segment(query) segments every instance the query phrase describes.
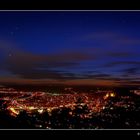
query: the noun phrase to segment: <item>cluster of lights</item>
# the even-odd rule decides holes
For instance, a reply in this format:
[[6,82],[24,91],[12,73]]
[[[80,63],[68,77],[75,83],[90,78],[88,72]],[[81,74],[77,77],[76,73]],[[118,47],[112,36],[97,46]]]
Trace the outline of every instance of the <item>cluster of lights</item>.
[[19,111],[15,110],[15,108],[11,107],[9,109],[12,116],[16,116],[19,115]]
[[[106,101],[104,101],[110,97],[115,97],[115,93],[114,93],[110,91],[102,91],[103,94],[105,94],[105,96],[100,96],[101,94],[90,94],[84,93],[72,94],[66,93],[68,94],[59,94],[61,93],[50,94],[50,92],[47,93],[43,92],[29,92],[17,91],[13,89],[7,89],[9,90],[4,89],[0,91],[2,92],[5,91],[5,93],[11,93],[11,94],[8,94],[7,97],[3,97],[6,99],[10,101],[8,109],[14,114],[17,115],[19,114],[20,110],[26,110],[26,111],[31,113],[32,111],[37,110],[39,114],[42,114],[45,110],[49,113],[51,113],[53,109],[61,108],[64,107],[68,107],[72,109],[70,110],[74,110],[77,100],[80,97],[83,103],[79,103],[82,105],[86,104],[88,108],[93,111],[98,112],[102,109],[104,105],[105,107]],[[15,93],[19,93],[16,95],[14,94],[15,97],[13,99],[13,92]],[[72,90],[72,88],[67,88],[64,90]],[[27,94],[30,96],[23,96]],[[99,92],[101,93],[101,91],[97,91]],[[12,96],[10,97],[9,95],[10,95]]]
[[116,96],[115,93],[107,93],[104,97],[104,99],[108,99],[110,97],[115,97]]

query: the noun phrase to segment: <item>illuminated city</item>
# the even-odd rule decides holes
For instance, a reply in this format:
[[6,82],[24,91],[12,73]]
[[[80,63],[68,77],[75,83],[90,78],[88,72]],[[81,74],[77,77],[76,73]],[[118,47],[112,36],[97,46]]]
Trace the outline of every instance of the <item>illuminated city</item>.
[[[13,88],[8,88],[2,87],[0,90],[1,112],[6,111],[9,116],[13,119],[18,120],[19,117],[26,115],[27,119],[24,123],[27,125],[23,126],[13,126],[13,128],[32,128],[55,129],[59,128],[72,129],[79,128],[88,129],[93,128],[97,129],[106,128],[121,128],[119,127],[127,128],[131,128],[131,122],[134,128],[140,128],[140,122],[135,122],[132,118],[127,116],[120,126],[116,126],[118,125],[115,121],[118,121],[124,115],[123,113],[129,113],[134,111],[135,113],[140,110],[138,103],[140,99],[139,95],[135,94],[135,92],[140,90],[130,90],[126,95],[122,95],[118,92],[114,90],[105,90],[97,88],[91,88],[87,88],[87,92],[83,92],[78,89],[80,87],[73,87],[75,88],[69,87],[61,88],[61,93],[52,92],[52,93],[45,91],[27,91],[17,90]],[[138,96],[136,101],[135,96]],[[115,111],[119,109],[116,113]],[[21,114],[24,112],[26,114]],[[97,120],[100,118],[102,120]],[[118,112],[122,110],[122,112]],[[78,122],[74,122],[77,120]],[[114,124],[113,123],[114,120]]]

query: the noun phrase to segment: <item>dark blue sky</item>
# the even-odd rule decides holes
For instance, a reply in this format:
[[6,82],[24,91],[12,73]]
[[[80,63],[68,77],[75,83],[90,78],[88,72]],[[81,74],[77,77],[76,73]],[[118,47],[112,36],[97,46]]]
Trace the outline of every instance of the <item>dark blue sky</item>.
[[8,11],[1,11],[0,14],[0,83],[3,84],[9,83],[16,84],[40,84],[55,83],[78,84],[105,85],[140,85],[140,12],[130,11],[132,12],[98,11],[85,11],[81,12],[71,11],[42,11],[30,12],[14,11],[16,12]]

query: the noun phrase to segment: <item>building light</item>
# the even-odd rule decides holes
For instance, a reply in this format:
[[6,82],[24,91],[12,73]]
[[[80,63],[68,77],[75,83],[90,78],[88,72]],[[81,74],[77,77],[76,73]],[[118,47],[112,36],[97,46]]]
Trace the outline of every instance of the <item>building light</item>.
[[17,111],[12,107],[10,107],[10,111],[13,111],[11,112],[17,115],[20,113]]
[[31,110],[36,109],[32,106],[31,106],[27,108],[29,108],[29,110]]
[[44,110],[43,109],[39,109],[38,111],[41,115],[42,114]]
[[104,99],[107,99],[109,96],[108,92],[104,97]]
[[111,97],[115,97],[115,94],[113,93],[110,94]]

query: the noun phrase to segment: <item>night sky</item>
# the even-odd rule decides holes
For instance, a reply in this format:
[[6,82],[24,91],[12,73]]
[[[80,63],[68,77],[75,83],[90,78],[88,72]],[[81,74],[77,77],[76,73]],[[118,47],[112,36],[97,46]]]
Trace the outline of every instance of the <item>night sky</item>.
[[61,83],[59,84],[88,85],[101,85],[108,86],[131,85],[140,85],[140,12],[128,11],[130,12],[100,11],[70,11],[34,11],[30,12],[16,11],[15,12],[9,11],[0,11],[0,85],[11,84],[31,84],[35,85],[48,84],[54,84]]

